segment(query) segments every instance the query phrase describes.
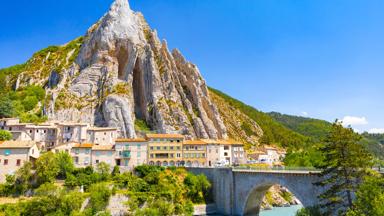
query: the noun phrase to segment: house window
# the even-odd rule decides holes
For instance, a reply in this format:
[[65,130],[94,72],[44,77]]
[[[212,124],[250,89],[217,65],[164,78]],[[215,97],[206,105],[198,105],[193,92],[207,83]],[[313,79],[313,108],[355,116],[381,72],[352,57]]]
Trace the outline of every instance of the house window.
[[224,146],[224,150],[229,150],[229,146]]
[[177,153],[177,158],[180,158],[181,156],[181,154],[179,153]]
[[16,166],[20,166],[21,164],[21,160],[19,159],[17,159],[16,164]]
[[141,152],[137,152],[137,157],[140,158],[141,156]]
[[100,156],[100,152],[98,150],[96,153],[96,156]]
[[137,148],[140,149],[141,148],[141,144],[137,144]]
[[151,150],[155,149],[151,146],[150,149]]
[[177,146],[177,150],[180,150],[180,146]]
[[224,156],[228,156],[228,153],[226,152],[225,151]]
[[161,147],[157,146],[157,150],[160,150],[160,148]]
[[172,146],[171,145],[170,150],[174,150],[174,147]]
[[8,159],[4,159],[4,165],[8,165]]
[[152,154],[150,154],[150,158],[154,158],[154,155]]
[[85,152],[87,154],[91,153],[90,152],[90,149],[86,149]]
[[96,164],[100,163],[99,162],[99,160],[96,160]]
[[79,154],[79,149],[75,149],[75,154]]

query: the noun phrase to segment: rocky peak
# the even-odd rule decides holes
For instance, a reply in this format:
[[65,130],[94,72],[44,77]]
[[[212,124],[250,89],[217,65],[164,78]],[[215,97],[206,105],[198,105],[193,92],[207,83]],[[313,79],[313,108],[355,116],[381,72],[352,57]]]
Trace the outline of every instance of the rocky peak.
[[216,107],[211,101],[206,84],[197,67],[186,60],[178,50],[170,52],[165,41],[161,42],[158,37],[156,31],[151,30],[141,14],[133,12],[130,8],[127,0],[116,0],[112,5],[110,10],[93,26],[89,29],[81,48],[75,64],[68,73],[69,80],[62,91],[68,92],[68,98],[73,97],[82,102],[80,106],[76,105],[58,110],[50,110],[50,119],[69,121],[85,121],[100,126],[120,127],[122,136],[129,137],[136,137],[135,122],[139,120],[146,123],[152,130],[162,133],[181,133],[190,137],[209,138],[227,138],[226,128]]

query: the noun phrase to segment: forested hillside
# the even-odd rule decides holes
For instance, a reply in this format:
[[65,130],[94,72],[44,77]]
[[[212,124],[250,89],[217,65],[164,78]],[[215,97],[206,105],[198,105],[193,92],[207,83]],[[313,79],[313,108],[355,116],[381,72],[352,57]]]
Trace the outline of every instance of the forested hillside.
[[[303,135],[310,137],[313,141],[317,142],[321,142],[330,130],[332,125],[331,123],[326,121],[317,119],[295,116],[283,114],[275,112],[267,113],[275,120],[292,130]],[[376,156],[383,159],[384,157],[384,134],[370,134],[366,132],[362,134],[361,143],[366,146],[369,151]]]
[[317,141],[319,141],[327,135],[327,134],[331,129],[332,124],[329,122],[322,120],[316,119],[297,116],[294,116],[283,114],[276,112],[272,112],[267,114],[272,117],[275,120],[282,124],[286,127],[296,132],[309,137]]

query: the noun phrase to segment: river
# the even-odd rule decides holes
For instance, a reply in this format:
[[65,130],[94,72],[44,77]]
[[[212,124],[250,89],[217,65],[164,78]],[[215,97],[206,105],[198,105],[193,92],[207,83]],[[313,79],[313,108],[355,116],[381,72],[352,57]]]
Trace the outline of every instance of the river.
[[295,216],[297,211],[303,207],[300,205],[293,205],[295,206],[285,207],[276,207],[271,210],[262,211],[260,214],[260,216]]

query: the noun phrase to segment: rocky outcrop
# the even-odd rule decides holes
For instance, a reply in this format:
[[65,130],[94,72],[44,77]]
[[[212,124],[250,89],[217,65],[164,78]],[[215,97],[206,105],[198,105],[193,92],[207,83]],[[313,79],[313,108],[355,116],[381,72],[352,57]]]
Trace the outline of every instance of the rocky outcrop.
[[[151,30],[141,14],[133,12],[130,8],[127,0],[116,0],[111,7],[110,11],[103,16],[100,21],[90,28],[85,37],[74,66],[77,70],[66,74],[68,78],[64,88],[56,90],[55,94],[63,95],[64,89],[69,98],[73,96],[80,98],[80,105],[62,102],[63,106],[58,106],[54,96],[52,102],[56,106],[48,106],[47,113],[51,113],[50,118],[56,120],[75,120],[74,116],[82,116],[81,120],[86,119],[89,123],[101,126],[111,126],[120,128],[122,136],[129,137],[137,137],[134,129],[136,119],[144,120],[152,130],[162,133],[181,133],[190,137],[209,138],[227,138],[226,128],[215,105],[210,99],[206,84],[197,67],[185,59],[178,50],[170,52],[165,41],[161,42],[157,36],[156,31]],[[57,76],[51,73],[48,86],[54,86],[58,84]]]

